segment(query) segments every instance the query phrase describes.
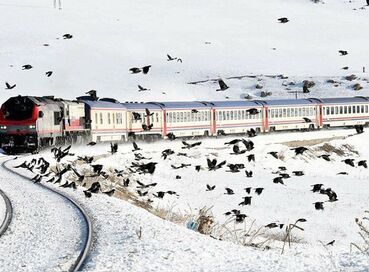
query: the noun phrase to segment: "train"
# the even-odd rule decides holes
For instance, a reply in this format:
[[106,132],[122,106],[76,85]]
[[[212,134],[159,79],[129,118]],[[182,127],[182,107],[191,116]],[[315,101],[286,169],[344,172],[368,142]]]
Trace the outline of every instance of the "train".
[[222,135],[245,134],[251,130],[257,133],[266,133],[274,131],[295,130],[310,130],[334,127],[354,127],[359,131],[369,124],[369,97],[358,96],[354,97],[290,99],[239,101],[146,102],[126,102],[122,103],[112,98],[99,98],[88,96],[82,96],[72,100],[66,100],[52,96],[17,96],[9,98],[0,108],[0,146],[6,153],[25,152],[36,152],[46,146],[62,145],[66,143],[101,142],[111,142],[128,141],[132,139],[141,139],[146,140],[201,136],[216,137]]

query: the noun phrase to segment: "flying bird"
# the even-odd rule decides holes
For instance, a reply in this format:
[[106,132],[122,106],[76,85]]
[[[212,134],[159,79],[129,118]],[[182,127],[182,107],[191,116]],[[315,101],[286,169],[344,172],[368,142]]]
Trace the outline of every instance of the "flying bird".
[[339,50],[338,52],[342,55],[340,56],[344,56],[348,54],[348,52],[344,50]]
[[226,192],[226,193],[223,194],[232,195],[234,194],[234,191],[233,190],[229,188],[225,188]]
[[33,68],[33,66],[29,64],[24,65],[22,66],[22,70],[28,70]]
[[136,74],[141,72],[141,69],[136,67],[132,67],[134,68],[130,68],[129,70],[131,73],[132,74]]
[[262,187],[258,188],[255,188],[255,193],[259,195],[263,192],[264,188],[260,188]]
[[65,39],[69,39],[73,38],[73,35],[69,34],[64,34],[63,37]]
[[224,91],[228,89],[229,88],[226,84],[222,79],[219,79],[218,82],[220,89],[215,90],[218,91]]
[[361,166],[365,168],[368,168],[366,160],[362,160],[358,162],[358,166]]
[[16,87],[16,84],[12,85],[11,85],[7,82],[5,82],[6,88],[8,90],[12,89]]
[[313,203],[315,207],[316,210],[324,210],[323,202],[317,202]]
[[289,22],[289,19],[285,17],[281,17],[283,18],[279,18],[278,21],[281,23],[285,23]]
[[278,152],[272,151],[267,153],[268,154],[269,154],[273,156],[274,158],[278,159]]
[[353,167],[355,167],[354,163],[354,159],[346,159],[341,161],[344,162],[344,163]]
[[145,88],[140,85],[138,85],[138,89],[139,87],[138,92],[146,91],[150,91],[150,89]]
[[215,189],[216,185],[211,186],[208,184],[206,185],[207,189],[206,191],[211,191]]
[[53,71],[48,71],[44,74],[48,77],[50,77],[53,73]]
[[331,155],[325,154],[319,156],[318,157],[323,159],[327,161],[331,161],[330,156]]
[[148,73],[151,66],[152,65],[149,65],[142,67],[142,70],[143,74],[147,74]]
[[313,184],[315,185],[310,185],[313,187],[311,191],[314,193],[316,192],[320,192],[320,191],[322,188],[323,184]]

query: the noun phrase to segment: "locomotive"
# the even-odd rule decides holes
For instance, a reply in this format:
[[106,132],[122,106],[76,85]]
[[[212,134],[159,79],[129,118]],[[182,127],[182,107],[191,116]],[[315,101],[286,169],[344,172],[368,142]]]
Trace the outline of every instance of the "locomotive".
[[228,135],[237,134],[245,134],[251,129],[257,132],[265,133],[271,131],[296,130],[308,130],[333,127],[354,127],[359,131],[369,124],[369,97],[352,97],[266,100],[242,101],[203,101],[181,102],[127,102],[123,103],[111,98],[99,98],[88,96],[82,96],[73,101],[47,96],[40,97],[32,96],[17,96],[9,99],[3,104],[0,110],[0,146],[6,153],[27,152],[34,152],[46,146],[61,145],[67,142],[72,143],[81,143],[85,141],[103,142],[122,141],[127,141],[132,138],[149,139],[184,137]]

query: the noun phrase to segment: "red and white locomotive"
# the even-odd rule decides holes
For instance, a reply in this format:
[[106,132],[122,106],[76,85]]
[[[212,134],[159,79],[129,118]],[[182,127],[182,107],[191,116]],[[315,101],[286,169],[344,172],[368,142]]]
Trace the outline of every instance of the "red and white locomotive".
[[96,100],[90,97],[81,97],[74,101],[69,101],[50,97],[17,96],[11,98],[2,105],[0,112],[0,145],[6,152],[27,151],[34,151],[43,146],[62,144],[66,142],[78,142],[84,139],[97,142],[126,141],[130,138],[150,139],[155,138],[166,138],[170,135],[175,137],[212,136],[246,133],[251,128],[258,132],[265,132],[283,130],[318,129],[326,127],[354,127],[361,128],[369,124],[369,97],[324,98],[242,101],[205,101],[183,102],[129,102],[121,103],[115,99],[107,98]]

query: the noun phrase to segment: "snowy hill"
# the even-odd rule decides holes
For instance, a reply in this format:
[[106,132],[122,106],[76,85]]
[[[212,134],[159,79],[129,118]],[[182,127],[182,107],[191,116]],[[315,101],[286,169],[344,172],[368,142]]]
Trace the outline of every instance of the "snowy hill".
[[[74,98],[91,89],[96,89],[101,97],[114,97],[122,101],[220,99],[242,99],[247,93],[259,99],[261,90],[254,87],[258,83],[274,94],[270,97],[295,97],[290,92],[301,91],[301,82],[307,78],[317,83],[306,97],[369,95],[367,74],[362,73],[362,66],[369,66],[367,47],[369,22],[368,17],[369,8],[360,9],[366,1],[355,1],[329,0],[324,3],[314,3],[310,0],[224,1],[151,1],[143,0],[132,2],[113,0],[107,2],[92,0],[62,0],[62,10],[53,8],[53,1],[30,0],[26,2],[18,0],[6,0],[1,3],[2,14],[0,21],[2,32],[0,51],[0,78],[4,87],[6,82],[17,85],[13,90],[2,90],[1,103],[10,96],[19,94],[48,95],[52,94],[68,98]],[[215,92],[217,82],[207,82],[195,85],[186,84],[197,80],[216,79],[222,77],[230,87],[226,92]],[[149,74],[130,74],[129,68],[152,65]],[[355,73],[360,79],[348,82],[341,77]],[[166,54],[183,59],[183,63],[167,60]],[[256,78],[226,79],[233,76],[260,75]],[[356,92],[350,87],[355,83],[360,83],[364,89]],[[151,89],[151,92],[138,92],[137,84]],[[286,17],[291,21],[283,25],[276,20],[281,17]],[[327,78],[338,81],[337,87],[326,83]],[[284,74],[288,79],[273,78],[265,76]],[[32,64],[32,70],[21,70],[24,64]],[[348,50],[348,55],[340,57],[339,50]],[[65,33],[73,35],[73,39],[62,39]],[[44,76],[47,71],[54,71],[51,77]],[[296,85],[282,86],[292,81]],[[350,69],[342,70],[346,65]]]

